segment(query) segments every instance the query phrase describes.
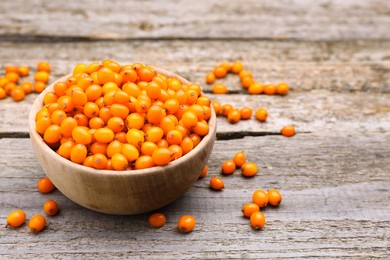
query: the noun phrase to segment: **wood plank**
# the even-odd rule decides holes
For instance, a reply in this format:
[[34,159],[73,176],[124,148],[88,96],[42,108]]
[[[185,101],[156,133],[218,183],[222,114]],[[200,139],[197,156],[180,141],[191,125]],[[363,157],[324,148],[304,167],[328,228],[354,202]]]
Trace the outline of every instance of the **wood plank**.
[[[325,132],[329,135],[337,135],[341,133],[360,133],[375,132],[386,133],[390,131],[390,94],[364,93],[337,93],[317,90],[309,92],[292,92],[288,95],[283,97],[262,95],[258,96],[233,94],[229,95],[217,95],[209,94],[210,98],[217,100],[223,104],[229,103],[238,109],[247,106],[255,110],[260,107],[264,107],[268,110],[269,115],[266,123],[259,123],[253,116],[251,120],[242,120],[236,124],[232,125],[223,116],[217,119],[217,132],[219,138],[239,138],[247,135],[278,134],[282,126],[293,124],[299,133],[312,132]],[[0,136],[4,137],[27,136],[28,128],[28,116],[30,107],[36,95],[30,94],[25,101],[17,103],[9,99],[0,101]]]
[[[340,92],[358,91],[384,93],[390,93],[390,41],[322,42],[234,41],[190,41],[177,40],[173,41],[131,41],[113,42],[105,41],[101,42],[19,43],[0,42],[0,48],[2,52],[0,59],[0,72],[5,64],[11,63],[28,65],[34,68],[39,60],[48,60],[53,68],[52,79],[68,74],[76,64],[84,62],[99,61],[108,58],[119,61],[124,64],[139,61],[172,71],[202,85],[206,91],[211,91],[211,86],[204,83],[205,75],[221,62],[225,60],[242,60],[246,68],[252,72],[256,80],[265,83],[272,83],[287,82],[294,91],[307,91],[315,89],[324,89]],[[247,93],[242,89],[237,76],[230,76],[220,82],[225,82],[230,90],[236,93]]]
[[67,2],[65,6],[61,0],[47,2],[43,0],[30,1],[14,0],[3,0],[0,9],[0,34],[5,38],[25,40],[25,36],[49,38],[56,37],[61,39],[69,37],[74,38],[99,39],[180,38],[233,38],[246,39],[250,38],[273,39],[345,40],[358,39],[389,39],[388,29],[390,24],[389,6],[379,1],[350,0],[346,1],[340,1],[332,0],[320,3],[306,0],[258,1],[254,0],[221,2],[217,0],[197,1],[190,4],[182,1],[173,0],[161,2],[149,2],[112,0],[108,6],[104,0],[73,1]]
[[[152,229],[147,226],[147,214],[135,216],[109,216],[81,208],[66,198],[58,191],[48,195],[43,195],[36,191],[36,181],[44,175],[36,160],[29,139],[0,139],[0,166],[0,219],[4,224],[7,213],[15,208],[23,208],[29,216],[42,212],[41,207],[46,199],[56,199],[62,209],[59,216],[48,219],[49,223],[47,229],[37,236],[29,233],[25,227],[15,230],[0,227],[0,238],[1,256],[6,258],[29,257],[42,257],[53,252],[58,257],[72,258],[77,257],[126,257],[171,258],[176,256],[187,258],[202,258],[235,257],[242,258],[323,257],[344,258],[387,257],[389,246],[386,238],[390,230],[389,170],[387,166],[390,158],[390,135],[374,134],[347,136],[330,136],[318,133],[301,135],[291,138],[284,138],[280,136],[248,137],[241,140],[217,141],[209,162],[210,171],[207,177],[200,180],[178,201],[162,209],[169,219],[162,229]],[[248,221],[241,216],[240,207],[250,200],[251,193],[256,189],[266,189],[279,188],[283,195],[283,204],[278,208],[266,208],[267,225],[261,232],[255,232],[249,226]],[[241,177],[238,170],[233,176],[223,176],[227,188],[220,193],[208,190],[208,182],[211,176],[220,175],[220,163],[241,149],[246,151],[249,159],[260,165],[260,175],[250,179]],[[182,235],[176,232],[176,221],[183,214],[194,214],[198,221],[195,231],[188,235]],[[18,149],[8,149],[12,146]]]

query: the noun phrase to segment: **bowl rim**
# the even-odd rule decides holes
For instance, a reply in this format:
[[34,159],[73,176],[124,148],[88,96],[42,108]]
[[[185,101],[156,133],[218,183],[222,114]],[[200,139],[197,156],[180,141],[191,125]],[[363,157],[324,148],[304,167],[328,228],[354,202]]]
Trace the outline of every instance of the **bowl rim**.
[[[208,121],[209,129],[208,134],[204,136],[198,145],[188,153],[164,166],[155,166],[150,168],[142,169],[127,170],[123,171],[113,170],[97,169],[85,166],[84,165],[75,163],[59,155],[46,144],[36,130],[36,122],[35,120],[36,114],[42,106],[44,95],[48,92],[53,90],[55,84],[61,81],[63,82],[70,76],[74,74],[70,73],[52,82],[34,101],[30,109],[29,118],[29,126],[30,138],[35,140],[40,147],[44,150],[43,152],[57,159],[67,167],[83,171],[85,173],[92,174],[97,176],[101,175],[106,176],[106,175],[117,176],[136,176],[156,174],[160,174],[162,170],[174,169],[184,162],[192,160],[209,142],[213,140],[216,133],[216,115],[212,105],[210,104],[211,115]],[[186,79],[174,73],[152,66],[155,70],[169,77],[178,78],[183,84],[194,84]]]

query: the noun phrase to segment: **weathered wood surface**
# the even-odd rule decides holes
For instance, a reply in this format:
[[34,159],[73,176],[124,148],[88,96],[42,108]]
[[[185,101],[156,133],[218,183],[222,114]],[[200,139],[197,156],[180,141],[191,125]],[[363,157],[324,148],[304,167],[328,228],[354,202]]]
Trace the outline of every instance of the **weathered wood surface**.
[[107,4],[105,0],[70,1],[65,5],[60,1],[53,1],[37,0],[33,1],[11,0],[3,0],[0,9],[0,32],[4,37],[22,39],[24,36],[61,39],[65,38],[110,39],[169,38],[229,38],[294,39],[327,40],[376,39],[389,39],[388,29],[390,25],[390,8],[386,1],[373,1],[359,0],[337,1],[286,0],[280,1],[261,1],[253,0],[221,2],[217,0],[207,1],[183,1],[173,0],[160,2],[152,1],[143,2],[114,0]]
[[[28,65],[34,68],[39,60],[48,60],[53,67],[52,78],[57,78],[69,73],[76,64],[102,60],[108,58],[125,63],[139,61],[169,70],[203,86],[206,91],[211,91],[211,86],[204,83],[205,75],[224,60],[232,61],[237,60],[242,60],[246,68],[252,72],[256,80],[265,83],[278,83],[282,81],[289,83],[294,91],[307,91],[315,89],[323,89],[340,92],[353,92],[360,91],[365,92],[390,93],[390,41],[306,42],[282,41],[244,41],[198,40],[190,41],[186,40],[158,41],[129,41],[113,42],[109,41],[87,42],[62,42],[58,43],[38,42],[26,43],[0,42],[0,69],[6,64],[11,63]],[[245,93],[240,84],[237,76],[231,75],[220,82],[225,82],[233,93]]]
[[[58,191],[44,196],[36,190],[36,181],[44,175],[33,152],[28,135],[27,120],[30,107],[36,95],[30,95],[23,102],[15,103],[9,99],[0,101],[0,224],[0,258],[10,259],[21,258],[155,258],[203,258],[351,258],[356,259],[379,258],[387,259],[390,254],[390,134],[390,6],[384,1],[346,0],[315,1],[303,0],[259,1],[254,0],[222,2],[217,0],[188,2],[174,0],[162,1],[118,1],[89,0],[85,1],[3,0],[0,5],[0,72],[7,63],[28,65],[34,67],[39,60],[48,60],[53,68],[52,79],[65,75],[78,63],[96,61],[108,58],[122,62],[140,61],[172,71],[200,84],[212,98],[235,106],[266,107],[269,111],[268,122],[262,124],[253,119],[233,125],[227,123],[225,118],[218,118],[218,138],[209,163],[210,172],[207,177],[198,181],[181,199],[162,210],[169,220],[162,229],[150,229],[147,223],[148,214],[133,216],[113,216],[96,213],[76,205]],[[223,80],[231,92],[227,95],[212,95],[210,85],[204,84],[204,75],[223,60],[242,60],[258,81],[265,83],[288,82],[292,90],[288,96],[250,96],[241,88],[237,77],[230,76]],[[255,189],[280,189],[284,197],[281,207],[264,209],[268,224],[259,232],[252,230],[239,211]],[[48,227],[39,235],[30,234],[26,226],[15,230],[4,227],[6,216],[12,209],[23,208],[29,217],[42,211],[42,204],[49,199],[55,199],[61,206],[60,215],[48,219]],[[221,162],[241,150],[245,150],[249,159],[260,166],[260,174],[252,179],[243,178],[237,170],[233,176],[223,176],[227,188],[220,193],[208,189],[209,178],[220,175]],[[193,214],[198,222],[195,231],[186,236],[176,232],[176,220],[183,214]],[[292,139],[278,135],[280,128],[287,124],[294,124],[299,132]]]
[[[46,252],[55,252],[57,258],[88,257],[127,257],[132,256],[152,258],[173,257],[187,258],[240,257],[256,258],[287,257],[295,258],[310,257],[387,257],[389,249],[390,222],[389,218],[390,204],[389,188],[390,182],[388,167],[390,155],[390,135],[370,134],[363,136],[330,136],[319,134],[300,134],[293,138],[285,138],[281,136],[247,137],[241,140],[217,141],[209,163],[210,171],[207,177],[198,181],[180,200],[161,210],[167,215],[168,222],[162,229],[156,230],[148,228],[147,214],[143,215],[124,217],[104,215],[81,208],[56,191],[52,194],[43,195],[36,191],[36,181],[44,175],[37,162],[28,139],[0,139],[0,166],[0,219],[4,224],[6,213],[15,208],[23,208],[29,216],[42,211],[42,203],[48,199],[56,199],[62,208],[60,215],[48,219],[49,223],[46,230],[38,235],[30,234],[25,227],[12,231],[2,226],[0,230],[0,255],[16,257],[41,257]],[[250,200],[251,194],[255,189],[266,189],[279,188],[284,196],[283,204],[278,208],[267,208],[264,212],[267,218],[267,226],[260,232],[253,231],[240,212],[241,206]],[[220,175],[220,162],[242,149],[246,150],[249,160],[256,161],[260,167],[260,174],[252,179],[243,178],[238,171],[232,176],[224,176],[226,187],[221,193],[207,189],[210,177]],[[195,232],[188,235],[177,234],[176,223],[179,216],[186,213],[194,214],[198,221]],[[8,149],[12,146],[19,149]]]

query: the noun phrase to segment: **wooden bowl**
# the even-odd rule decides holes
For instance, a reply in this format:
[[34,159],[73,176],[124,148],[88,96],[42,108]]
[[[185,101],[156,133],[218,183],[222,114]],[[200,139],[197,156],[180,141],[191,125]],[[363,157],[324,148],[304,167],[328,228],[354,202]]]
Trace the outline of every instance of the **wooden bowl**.
[[[67,197],[78,204],[89,209],[104,213],[120,215],[130,215],[143,213],[160,208],[174,201],[187,191],[198,178],[208,160],[212,150],[216,134],[216,115],[211,105],[211,116],[209,120],[209,132],[191,152],[165,166],[161,166],[139,170],[120,171],[106,170],[97,170],[74,163],[60,156],[47,145],[36,131],[35,117],[37,112],[42,108],[45,93],[52,91],[55,83],[59,81],[65,81],[69,74],[48,86],[37,98],[32,106],[29,117],[30,137],[41,167],[57,188]],[[178,78],[183,84],[191,84],[185,79],[162,69],[154,68],[159,72],[168,76]]]

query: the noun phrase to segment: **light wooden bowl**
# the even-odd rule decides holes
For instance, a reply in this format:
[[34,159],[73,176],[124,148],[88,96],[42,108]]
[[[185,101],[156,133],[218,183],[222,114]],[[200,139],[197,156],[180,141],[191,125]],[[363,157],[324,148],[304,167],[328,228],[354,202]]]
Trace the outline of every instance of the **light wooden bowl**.
[[[187,191],[198,178],[200,173],[206,164],[211,153],[216,135],[216,117],[211,105],[211,116],[209,120],[209,132],[191,152],[163,167],[159,166],[148,169],[125,171],[98,170],[73,163],[57,154],[44,143],[40,135],[36,132],[35,115],[42,107],[45,92],[53,91],[54,84],[59,81],[64,81],[70,74],[49,85],[37,98],[32,106],[29,117],[30,137],[38,159],[43,170],[61,192],[70,199],[81,206],[100,212],[119,215],[130,215],[143,213],[160,208],[174,201]],[[191,84],[186,79],[164,70],[155,68],[159,72],[168,76],[178,78],[183,84]]]

